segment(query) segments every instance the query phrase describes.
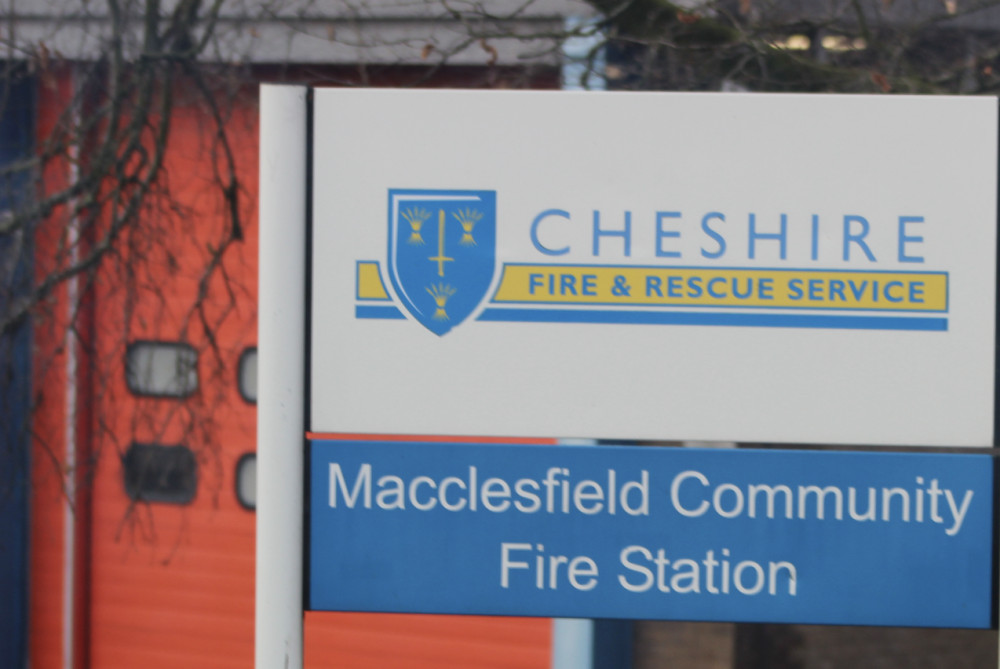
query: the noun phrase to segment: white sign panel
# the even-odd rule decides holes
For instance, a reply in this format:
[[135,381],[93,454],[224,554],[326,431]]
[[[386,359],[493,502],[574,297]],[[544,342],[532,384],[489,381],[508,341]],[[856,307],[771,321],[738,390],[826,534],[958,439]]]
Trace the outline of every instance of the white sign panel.
[[997,101],[989,98],[348,90],[316,90],[313,165],[312,432],[534,436],[862,444],[984,446],[991,444],[993,423]]

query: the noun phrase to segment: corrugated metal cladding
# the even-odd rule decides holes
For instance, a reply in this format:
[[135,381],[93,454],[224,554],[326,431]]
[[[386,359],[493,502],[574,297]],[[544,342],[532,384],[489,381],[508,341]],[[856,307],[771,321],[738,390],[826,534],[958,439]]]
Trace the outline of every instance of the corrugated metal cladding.
[[[547,619],[501,618],[482,617],[317,613],[307,614],[305,624],[305,666],[349,668],[392,667],[400,669],[421,669],[433,667],[461,667],[471,669],[548,668],[550,659],[551,622]],[[332,663],[327,665],[322,658]]]
[[[51,319],[35,333],[35,385],[45,389],[45,401],[35,410],[32,503],[29,646],[31,669],[227,669],[244,669],[253,665],[255,514],[237,498],[237,466],[256,446],[256,408],[235,374],[242,356],[256,345],[257,251],[257,86],[251,83],[227,108],[227,124],[243,189],[244,238],[225,254],[224,271],[229,288],[211,293],[205,316],[217,323],[211,343],[198,328],[185,328],[207,256],[227,225],[215,190],[211,127],[203,109],[180,99],[165,167],[172,198],[183,206],[156,210],[164,233],[152,243],[135,239],[97,273],[83,309],[92,324],[94,371],[82,375],[64,364],[65,293],[56,293]],[[550,666],[551,620],[310,613],[306,615],[306,667],[359,667],[537,669]],[[136,393],[127,360],[128,344],[136,342],[182,342],[197,351],[197,390],[186,396]],[[72,66],[52,71],[41,88],[40,136],[52,127],[72,92]],[[84,464],[96,462],[74,510],[67,512],[61,456],[69,446]],[[182,494],[176,494],[170,473],[143,470],[174,458],[137,458],[136,444],[143,453],[185,454]],[[63,227],[54,219],[39,234],[38,257],[41,263],[58,248]],[[452,85],[485,79],[482,68],[462,68],[443,72],[439,80]],[[539,73],[535,85],[558,85],[557,67]],[[70,170],[53,168],[46,179],[66,179]]]

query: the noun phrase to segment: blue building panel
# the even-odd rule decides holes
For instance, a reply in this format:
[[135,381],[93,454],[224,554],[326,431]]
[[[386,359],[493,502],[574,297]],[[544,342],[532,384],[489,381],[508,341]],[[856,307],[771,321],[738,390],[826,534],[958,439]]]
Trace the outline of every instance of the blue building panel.
[[[0,603],[0,669],[20,669],[26,665],[27,643],[27,575],[30,379],[30,325],[24,321],[10,331],[0,334]],[[5,80],[5,88],[0,94],[0,210],[4,212],[17,208],[30,193],[30,173],[11,167],[32,153],[33,147],[35,107],[34,79],[25,75],[19,78],[16,72]],[[30,234],[16,234],[0,237],[0,267],[4,268],[0,290],[0,308],[27,291],[31,280],[31,253]]]

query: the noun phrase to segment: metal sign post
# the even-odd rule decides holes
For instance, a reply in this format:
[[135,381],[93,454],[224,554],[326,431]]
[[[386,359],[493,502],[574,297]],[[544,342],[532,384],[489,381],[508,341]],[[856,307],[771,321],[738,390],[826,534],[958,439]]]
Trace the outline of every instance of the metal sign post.
[[305,326],[307,151],[307,93],[306,87],[264,86],[261,92],[260,191],[260,280],[258,327],[259,383],[258,396],[256,607],[255,667],[262,668],[301,669],[303,659],[303,541],[305,394]]

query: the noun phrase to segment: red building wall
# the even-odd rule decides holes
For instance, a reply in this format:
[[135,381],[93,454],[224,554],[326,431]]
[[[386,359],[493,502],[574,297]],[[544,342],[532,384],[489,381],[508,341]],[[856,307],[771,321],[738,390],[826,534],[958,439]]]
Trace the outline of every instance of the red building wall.
[[[254,514],[237,500],[235,475],[239,458],[255,450],[255,406],[240,395],[236,375],[239,358],[256,343],[257,224],[256,220],[257,132],[256,86],[246,86],[225,101],[226,125],[240,182],[240,232],[235,238],[226,216],[226,204],[218,191],[219,149],[205,106],[180,87],[164,169],[163,192],[149,201],[139,225],[124,232],[98,270],[58,289],[37,315],[34,355],[35,433],[32,480],[29,657],[33,669],[142,667],[146,669],[249,667],[253,661]],[[550,624],[549,620],[355,614],[307,613],[305,618],[307,667],[503,667],[531,669],[549,666]],[[188,503],[137,501],[126,494],[124,459],[135,443],[188,448],[197,464],[196,493]],[[185,398],[138,396],[127,383],[126,352],[136,342],[182,342],[197,352],[198,388]],[[40,142],[56,128],[73,90],[72,67],[40,79],[38,97]],[[39,234],[37,275],[44,278],[66,256],[68,213],[60,209]],[[44,176],[51,188],[66,183],[75,175],[72,160],[55,161]],[[443,83],[461,82],[471,71],[446,73]],[[101,234],[97,230],[82,233],[91,248]],[[82,296],[81,308],[73,308],[73,291]]]

